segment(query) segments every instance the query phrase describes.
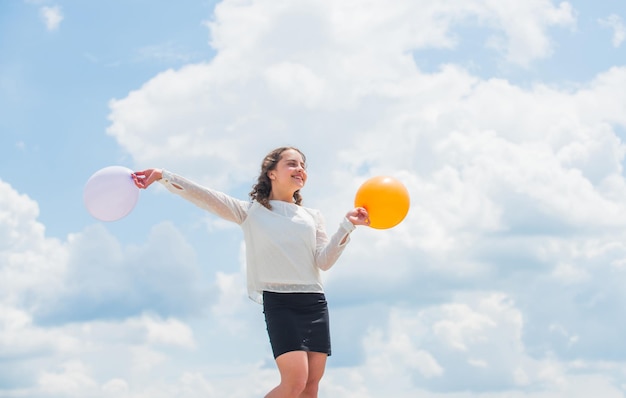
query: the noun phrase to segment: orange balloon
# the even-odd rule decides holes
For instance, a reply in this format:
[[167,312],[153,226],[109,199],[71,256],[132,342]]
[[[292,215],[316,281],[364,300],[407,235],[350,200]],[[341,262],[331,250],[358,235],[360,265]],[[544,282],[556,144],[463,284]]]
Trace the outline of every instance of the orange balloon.
[[410,199],[408,191],[402,183],[393,177],[385,176],[377,176],[367,180],[361,185],[356,194],[355,201],[355,207],[364,207],[368,212],[370,220],[370,227],[378,229],[386,229],[394,227],[404,219],[408,212],[410,203]]

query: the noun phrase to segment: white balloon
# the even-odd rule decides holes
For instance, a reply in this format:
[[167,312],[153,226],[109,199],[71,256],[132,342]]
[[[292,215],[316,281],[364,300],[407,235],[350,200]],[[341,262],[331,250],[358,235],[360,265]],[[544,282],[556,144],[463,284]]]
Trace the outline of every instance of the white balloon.
[[116,221],[128,215],[133,209],[138,201],[139,193],[139,188],[136,187],[132,179],[133,171],[123,166],[110,166],[102,169],[93,174],[86,183],[83,197],[85,206],[90,214],[97,219],[103,221]]

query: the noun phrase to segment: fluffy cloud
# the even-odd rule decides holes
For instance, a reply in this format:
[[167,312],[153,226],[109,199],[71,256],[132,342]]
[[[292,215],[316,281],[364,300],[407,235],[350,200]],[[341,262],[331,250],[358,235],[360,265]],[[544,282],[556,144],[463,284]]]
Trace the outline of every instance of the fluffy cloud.
[[0,302],[12,305],[22,305],[30,309],[35,309],[38,305],[61,287],[66,268],[68,255],[67,250],[63,243],[55,239],[45,237],[45,227],[37,219],[39,212],[38,204],[26,195],[17,193],[8,183],[0,181],[0,235],[1,239],[0,248]]
[[59,6],[53,6],[51,7],[45,6],[40,8],[40,15],[44,22],[46,27],[50,31],[54,31],[58,29],[60,25],[64,18],[63,14]]
[[615,14],[611,14],[606,18],[598,20],[600,24],[609,28],[613,30],[612,43],[615,48],[620,47],[622,43],[626,38],[626,27],[622,19],[619,15]]
[[[244,3],[229,1],[216,5],[214,19],[208,23],[216,56],[210,63],[189,65],[179,70],[163,72],[123,99],[112,101],[109,133],[143,165],[158,163],[188,173],[203,169],[196,176],[217,186],[227,188],[229,183],[241,182],[256,169],[257,162],[272,145],[260,148],[254,144],[260,136],[267,142],[294,141],[304,148],[317,148],[324,141],[332,153],[351,145],[354,136],[376,137],[379,132],[367,131],[372,124],[386,126],[389,121],[384,115],[395,107],[412,106],[419,112],[438,112],[438,106],[449,94],[437,89],[452,90],[451,95],[468,88],[474,78],[461,72],[444,73],[440,76],[422,75],[415,67],[411,52],[430,47],[452,46],[453,23],[459,19],[478,17],[498,22],[494,31],[509,30],[506,34],[516,43],[528,40],[527,32],[514,30],[506,21],[523,19],[521,26],[533,26],[535,39],[547,42],[546,27],[572,20],[571,11],[565,4],[556,10],[546,1],[530,2],[520,10],[496,7],[488,2],[474,2],[465,6],[444,2],[433,4],[426,2],[373,2],[366,7],[356,8],[349,2],[260,2]],[[384,134],[392,134],[387,145],[409,138],[414,132],[387,129]],[[510,43],[505,48],[510,57],[526,61],[534,58]],[[239,27],[246,26],[245,34]],[[538,47],[530,43],[526,47]]]
[[148,311],[153,311],[165,316],[174,315],[182,315],[202,311],[210,301],[205,286],[210,284],[209,280],[201,278],[201,272],[196,260],[194,251],[175,228],[169,224],[162,224],[154,227],[145,245],[139,246],[122,247],[119,241],[101,226],[94,226],[83,233],[70,236],[68,240],[70,255],[68,260],[64,286],[56,298],[38,312],[42,320],[59,321],[88,320],[95,316],[99,317],[122,318]]
[[[90,396],[106,396],[103,392],[123,388],[124,380],[101,381],[103,369],[113,366],[124,355],[134,356],[137,369],[148,370],[167,358],[161,351],[168,347],[186,350],[194,349],[196,342],[193,332],[187,324],[171,315],[182,316],[207,308],[210,303],[195,265],[193,254],[173,228],[167,225],[157,226],[145,248],[124,248],[100,226],[71,236],[64,242],[46,237],[44,227],[37,220],[39,206],[25,195],[18,194],[10,185],[0,181],[1,198],[0,233],[3,237],[0,249],[0,280],[2,284],[0,299],[0,386],[0,396],[13,396],[9,391],[30,396],[84,396],[88,390]],[[176,256],[163,255],[173,248]]]
[[551,356],[540,358],[529,354],[523,338],[524,321],[522,312],[511,298],[496,292],[462,293],[446,304],[429,306],[419,309],[404,307],[390,310],[387,321],[370,328],[362,341],[366,359],[361,366],[348,367],[331,371],[323,391],[330,396],[337,395],[349,397],[375,397],[386,395],[397,397],[437,397],[448,396],[453,392],[454,397],[499,397],[504,395],[514,397],[584,397],[597,394],[609,397],[621,396],[620,388],[611,385],[610,377],[586,374],[587,372],[604,371],[619,372],[619,364],[589,362],[577,360],[562,362]]

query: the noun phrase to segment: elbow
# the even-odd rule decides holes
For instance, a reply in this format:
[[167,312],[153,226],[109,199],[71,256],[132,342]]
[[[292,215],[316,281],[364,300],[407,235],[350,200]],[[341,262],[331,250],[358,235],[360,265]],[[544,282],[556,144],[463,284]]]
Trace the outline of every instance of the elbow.
[[322,265],[318,265],[318,269],[320,269],[322,271],[328,271],[332,266],[332,264],[326,264]]
[[316,257],[315,262],[315,267],[320,270],[322,271],[326,271],[330,269],[332,267],[333,263],[333,262],[328,260],[328,258],[324,256],[322,257]]
[[337,259],[338,258],[332,258],[326,257],[322,259],[318,259],[318,261],[316,261],[316,267],[322,271],[328,271],[335,263]]

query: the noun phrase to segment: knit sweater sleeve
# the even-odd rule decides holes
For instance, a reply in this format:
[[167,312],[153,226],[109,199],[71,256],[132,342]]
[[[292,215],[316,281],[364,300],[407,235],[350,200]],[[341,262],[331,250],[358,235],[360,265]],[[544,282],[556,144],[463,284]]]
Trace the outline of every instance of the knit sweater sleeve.
[[178,195],[191,202],[197,206],[210,212],[226,220],[241,224],[246,218],[250,202],[243,201],[232,197],[224,193],[204,187],[194,182],[163,169],[162,174],[162,179],[158,181],[167,188],[169,191]]
[[347,244],[351,240],[349,235],[356,227],[346,218],[343,219],[335,233],[329,238],[326,232],[325,222],[321,214],[317,212],[316,217],[316,243],[315,262],[317,267],[323,271],[330,269],[336,262],[344,250]]

